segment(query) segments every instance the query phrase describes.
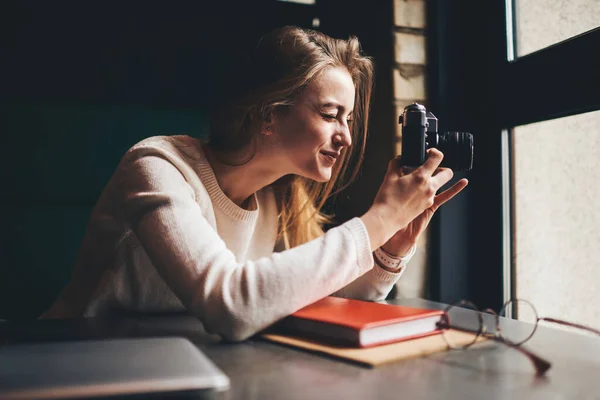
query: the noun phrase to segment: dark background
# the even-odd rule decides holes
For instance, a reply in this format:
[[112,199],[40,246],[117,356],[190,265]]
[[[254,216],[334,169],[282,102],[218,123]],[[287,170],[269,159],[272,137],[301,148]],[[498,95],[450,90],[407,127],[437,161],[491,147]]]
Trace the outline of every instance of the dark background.
[[317,6],[255,0],[218,2],[124,2],[114,3],[18,1],[4,2],[0,9],[2,32],[0,133],[2,154],[0,164],[0,319],[34,318],[47,308],[70,276],[76,254],[91,210],[121,157],[130,146],[147,136],[183,133],[201,137],[207,134],[207,110],[237,56],[262,34],[282,25],[296,25],[310,29],[314,17],[320,18],[320,30],[335,37],[346,38],[351,34],[359,36],[365,52],[375,58],[378,77],[373,109],[372,140],[361,180],[328,208],[337,213],[340,222],[367,210],[393,152],[394,129],[391,76],[393,49],[391,31],[393,2],[385,1],[372,8],[364,1],[322,1]]

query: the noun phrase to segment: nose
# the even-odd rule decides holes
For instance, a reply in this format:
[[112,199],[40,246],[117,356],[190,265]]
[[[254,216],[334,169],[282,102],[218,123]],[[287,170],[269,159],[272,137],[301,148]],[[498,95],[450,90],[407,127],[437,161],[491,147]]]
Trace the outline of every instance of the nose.
[[344,124],[340,124],[340,128],[336,133],[333,138],[333,142],[337,145],[343,147],[347,147],[351,146],[352,142],[352,138],[350,133],[350,129],[347,122],[344,122]]

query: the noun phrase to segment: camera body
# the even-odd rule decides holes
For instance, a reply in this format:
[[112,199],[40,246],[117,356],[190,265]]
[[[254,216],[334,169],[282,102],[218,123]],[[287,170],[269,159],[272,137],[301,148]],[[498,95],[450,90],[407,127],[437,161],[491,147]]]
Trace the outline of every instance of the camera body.
[[415,103],[406,106],[398,121],[402,126],[402,165],[409,166],[419,166],[423,164],[426,158],[426,150],[430,148],[436,148],[444,154],[444,158],[440,166],[450,168],[455,171],[467,171],[472,170],[474,145],[472,134],[467,132],[447,132],[438,134],[438,119],[422,105]]

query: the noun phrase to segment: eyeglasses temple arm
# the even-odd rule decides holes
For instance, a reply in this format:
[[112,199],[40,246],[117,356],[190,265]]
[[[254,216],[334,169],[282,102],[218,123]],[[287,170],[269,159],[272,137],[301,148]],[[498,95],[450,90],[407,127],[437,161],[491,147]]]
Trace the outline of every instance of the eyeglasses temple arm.
[[491,335],[487,338],[503,343],[508,346],[520,352],[526,356],[532,363],[535,369],[538,376],[542,376],[551,368],[551,363],[544,359],[538,356],[532,352],[519,345],[515,345],[499,337]]
[[600,335],[600,330],[595,329],[587,326],[561,320],[552,318],[545,317],[543,318],[539,318],[539,320],[556,323],[558,324],[576,328],[584,330]]

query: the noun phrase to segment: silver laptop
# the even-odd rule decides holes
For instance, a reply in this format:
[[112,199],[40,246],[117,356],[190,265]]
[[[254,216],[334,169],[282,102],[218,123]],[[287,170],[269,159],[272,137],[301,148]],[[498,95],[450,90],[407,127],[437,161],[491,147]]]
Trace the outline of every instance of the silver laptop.
[[116,339],[5,345],[0,347],[0,399],[53,399],[107,397],[129,395],[141,395],[153,393],[194,395],[212,397],[218,392],[228,390],[230,383],[228,377],[187,339],[172,337],[154,338]]

